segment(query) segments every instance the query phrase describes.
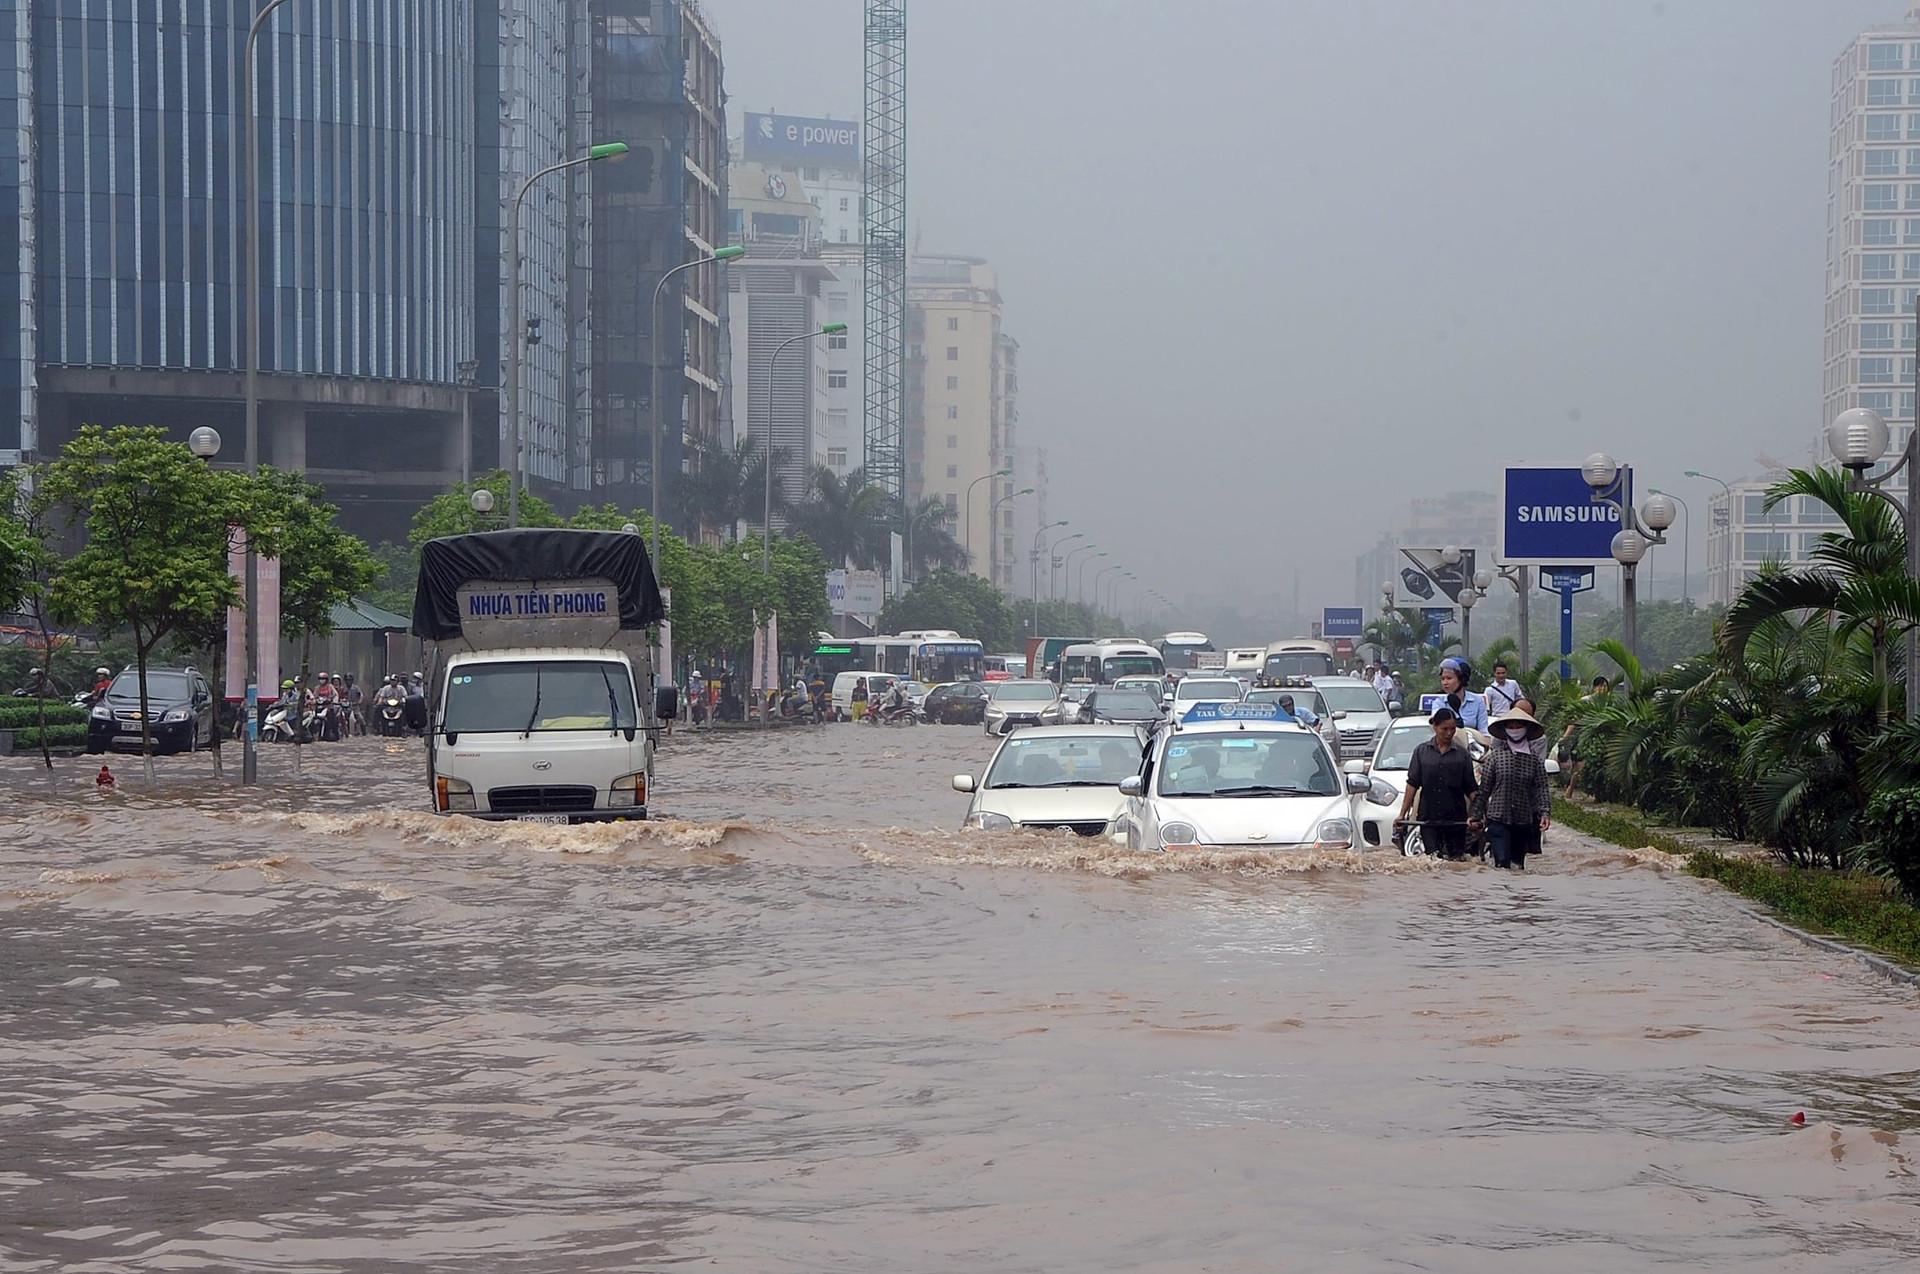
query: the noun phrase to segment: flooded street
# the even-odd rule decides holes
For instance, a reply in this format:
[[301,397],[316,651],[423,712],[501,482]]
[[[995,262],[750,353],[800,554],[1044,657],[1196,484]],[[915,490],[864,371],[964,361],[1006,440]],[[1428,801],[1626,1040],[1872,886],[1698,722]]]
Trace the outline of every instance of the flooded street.
[[419,744],[372,741],[308,748],[297,782],[285,748],[264,753],[265,793],[213,788],[207,757],[162,761],[159,793],[142,790],[137,760],[114,760],[122,791],[100,796],[85,758],[62,763],[57,787],[25,759],[0,762],[0,1023],[7,1061],[0,1069],[0,1266],[10,1271],[514,1269],[799,1271],[1430,1270],[1908,1270],[1920,1255],[1920,996],[1754,920],[1714,887],[1559,830],[1523,878],[1375,853],[1313,862],[1132,856],[1070,836],[962,834],[950,774],[981,769],[992,745],[975,729],[841,727],[676,737],[662,764],[657,823],[568,829],[441,820],[426,813]]

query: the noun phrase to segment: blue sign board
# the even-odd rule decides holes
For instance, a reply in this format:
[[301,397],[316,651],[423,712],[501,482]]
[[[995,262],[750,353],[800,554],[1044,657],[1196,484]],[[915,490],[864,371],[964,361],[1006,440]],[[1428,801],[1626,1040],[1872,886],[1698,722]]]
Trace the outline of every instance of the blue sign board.
[[858,124],[849,121],[748,112],[745,116],[743,147],[744,158],[750,161],[799,161],[807,164],[855,172],[861,170],[861,155]]
[[1183,712],[1181,719],[1185,724],[1220,721],[1250,721],[1271,722],[1295,720],[1285,714],[1277,702],[1218,702],[1202,701]]
[[[1596,501],[1579,468],[1512,467],[1505,469],[1498,559],[1504,564],[1540,566],[1611,563],[1612,539],[1622,527],[1619,514],[1612,506]],[[1615,486],[1605,494],[1630,505],[1632,501],[1631,471],[1623,467]]]
[[1594,588],[1594,567],[1542,566],[1540,573],[1540,586],[1543,590],[1554,592],[1560,597],[1560,675],[1563,680],[1571,676],[1570,659],[1573,647],[1574,595]]
[[1322,636],[1327,639],[1342,637],[1361,637],[1364,631],[1364,609],[1359,607],[1328,607],[1323,609]]
[[1422,607],[1421,612],[1431,625],[1431,632],[1428,643],[1438,649],[1443,643],[1446,626],[1454,621],[1456,615],[1452,607]]
[[1447,696],[1440,693],[1423,693],[1420,698],[1420,711],[1422,715],[1430,717],[1436,709],[1447,702]]

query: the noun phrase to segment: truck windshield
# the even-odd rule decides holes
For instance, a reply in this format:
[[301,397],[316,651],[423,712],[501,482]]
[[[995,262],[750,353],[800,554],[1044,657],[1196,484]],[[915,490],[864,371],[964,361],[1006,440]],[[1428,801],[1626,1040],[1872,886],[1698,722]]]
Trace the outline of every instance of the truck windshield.
[[624,663],[598,660],[538,660],[472,664],[457,668],[449,679],[443,728],[448,735],[472,732],[609,731],[637,727],[631,675]]

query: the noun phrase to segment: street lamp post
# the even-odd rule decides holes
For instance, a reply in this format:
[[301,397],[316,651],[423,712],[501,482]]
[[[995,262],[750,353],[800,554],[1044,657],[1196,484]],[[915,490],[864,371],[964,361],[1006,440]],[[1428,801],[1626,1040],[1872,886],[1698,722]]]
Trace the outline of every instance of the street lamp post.
[[[1728,552],[1725,556],[1724,568],[1730,578],[1731,569],[1732,503],[1730,486],[1721,478],[1693,469],[1683,470],[1684,476],[1716,483],[1720,487],[1725,498],[1728,523],[1726,541]],[[1711,521],[1707,529],[1710,541],[1714,526]],[[1710,584],[1709,605],[1713,603],[1712,589]],[[1711,581],[1712,560],[1709,556],[1709,572]],[[1729,598],[1731,594],[1731,581],[1729,577]]]
[[1049,548],[1049,601],[1059,600],[1058,573],[1074,550],[1069,550],[1064,559],[1059,552],[1061,546],[1074,540],[1083,539],[1086,532],[1075,532],[1052,542]]
[[1121,568],[1118,563],[1111,563],[1096,572],[1094,579],[1092,591],[1093,605],[1096,611],[1101,610],[1101,598],[1105,580],[1109,573],[1116,571]]
[[[764,501],[763,511],[762,560],[762,572],[770,572],[770,541],[773,456],[773,387],[779,354],[789,346],[821,336],[844,333],[848,328],[845,322],[831,322],[818,329],[789,338],[776,346],[770,358],[765,397],[767,402],[765,443],[763,451]],[[656,535],[658,521],[656,513]]]
[[[1830,452],[1849,473],[1848,487],[1851,491],[1875,495],[1888,502],[1901,516],[1906,542],[1906,567],[1909,578],[1920,579],[1920,481],[1920,462],[1915,462],[1916,438],[1920,436],[1920,429],[1911,429],[1898,461],[1879,477],[1869,480],[1865,472],[1889,453],[1890,431],[1885,420],[1869,408],[1853,408],[1841,413],[1827,428],[1826,438]],[[1905,666],[1906,715],[1909,722],[1920,718],[1920,630],[1909,626],[1905,634]],[[1906,476],[1904,502],[1886,489],[1886,484],[1904,469]]]
[[1104,550],[1099,550],[1080,560],[1077,586],[1070,583],[1069,596],[1084,608],[1086,604],[1086,592],[1085,588],[1087,564],[1091,561],[1108,557],[1109,553]]
[[1067,520],[1059,520],[1037,528],[1030,556],[1031,596],[1033,615],[1032,626],[1033,630],[1031,635],[1038,636],[1039,606],[1037,570],[1042,540],[1047,531],[1068,525]]
[[1479,595],[1475,589],[1469,586],[1462,589],[1459,597],[1462,619],[1462,656],[1470,663],[1472,658],[1470,625],[1472,611],[1478,599]]
[[1588,456],[1581,466],[1583,477],[1591,489],[1590,501],[1613,508],[1624,528],[1613,537],[1611,553],[1622,569],[1622,605],[1623,639],[1629,653],[1638,656],[1636,567],[1651,547],[1668,543],[1664,533],[1677,519],[1677,507],[1672,498],[1656,491],[1650,494],[1637,511],[1609,493],[1618,483],[1620,467],[1609,454],[1596,452]]
[[1062,562],[1062,582],[1065,586],[1063,590],[1064,600],[1071,602],[1074,598],[1072,570],[1075,556],[1079,553],[1097,551],[1099,546],[1095,543],[1089,542],[1070,549],[1065,555]]
[[659,362],[659,301],[667,281],[681,271],[704,265],[736,259],[747,251],[743,245],[728,245],[718,249],[708,256],[685,262],[664,272],[654,289],[649,316],[651,353],[649,394],[651,446],[650,477],[650,515],[652,521],[650,555],[657,572],[660,550],[661,507],[660,451],[661,445],[661,392]]
[[625,142],[614,141],[592,145],[586,154],[553,164],[532,173],[520,186],[509,204],[507,228],[509,263],[508,355],[505,387],[508,404],[509,435],[511,451],[508,522],[510,527],[518,527],[520,493],[526,479],[526,449],[522,436],[519,396],[520,364],[523,356],[524,338],[521,315],[520,278],[522,256],[519,232],[520,209],[526,195],[540,178],[562,170],[625,154],[629,148]]
[[[963,525],[962,544],[969,556],[969,565],[971,565],[971,550],[970,525],[971,503],[974,491],[980,483],[990,481],[995,478],[1011,476],[1013,471],[1008,467],[990,473],[974,480],[967,487],[963,512]],[[990,575],[991,573],[991,552],[990,555]]]
[[1679,505],[1683,518],[1681,536],[1683,552],[1682,585],[1682,602],[1684,608],[1689,602],[1688,576],[1690,567],[1691,512],[1690,508],[1685,500],[1677,495],[1664,492],[1658,488],[1648,488],[1651,495],[1665,495]]
[[[998,563],[993,548],[995,541],[995,527],[999,507],[1023,495],[1035,493],[1035,488],[1027,487],[1007,494],[991,502],[988,521],[989,543],[989,581],[998,584],[993,578],[994,568]],[[1013,590],[1009,579],[1009,594]]]

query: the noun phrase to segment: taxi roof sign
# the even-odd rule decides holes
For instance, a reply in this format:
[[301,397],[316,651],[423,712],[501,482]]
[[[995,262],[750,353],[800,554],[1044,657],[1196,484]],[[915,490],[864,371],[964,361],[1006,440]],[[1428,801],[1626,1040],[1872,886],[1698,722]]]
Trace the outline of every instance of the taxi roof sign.
[[1290,722],[1295,719],[1285,713],[1277,702],[1225,702],[1201,701],[1181,715],[1181,724],[1192,724],[1210,722]]

